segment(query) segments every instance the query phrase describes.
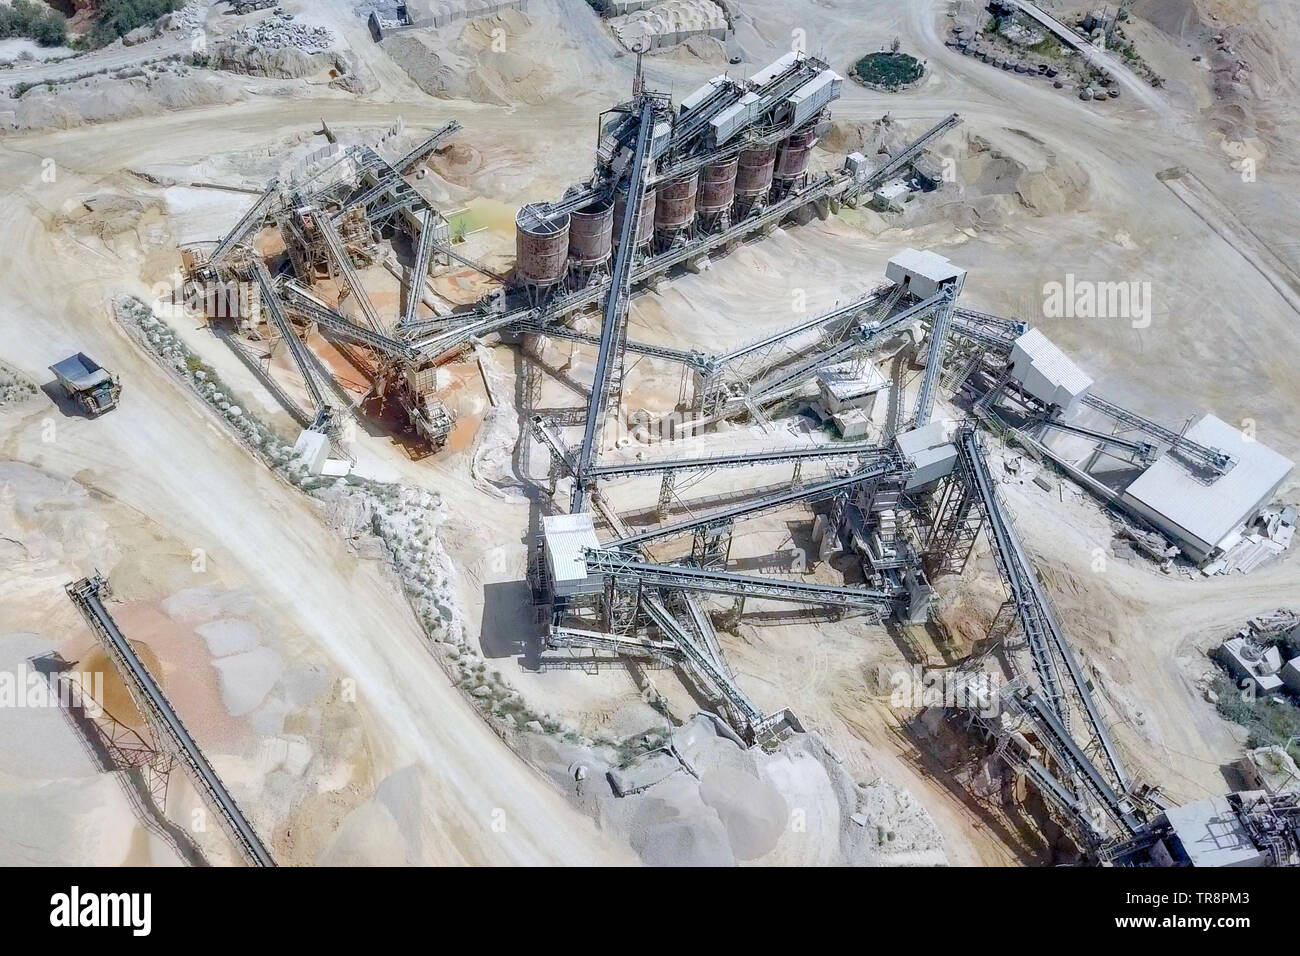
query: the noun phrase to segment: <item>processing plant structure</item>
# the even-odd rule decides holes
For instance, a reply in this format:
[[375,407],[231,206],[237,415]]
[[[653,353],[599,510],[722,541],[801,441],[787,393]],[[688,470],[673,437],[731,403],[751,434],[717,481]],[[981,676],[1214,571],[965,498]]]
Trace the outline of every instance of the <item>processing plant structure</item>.
[[[1300,808],[1263,795],[1234,795],[1202,813],[1167,805],[1159,791],[1130,777],[1096,695],[998,492],[983,434],[1017,442],[1103,500],[1159,556],[1181,551],[1197,563],[1217,559],[1270,501],[1292,463],[1208,416],[1190,430],[1168,429],[1094,393],[1092,379],[1029,323],[963,307],[967,271],[935,252],[902,249],[870,292],[722,353],[636,342],[627,337],[629,300],[645,287],[766,233],[809,208],[824,218],[905,174],[960,118],[949,115],[895,155],[870,159],[856,152],[825,172],[809,162],[843,81],[824,61],[792,52],[746,80],[718,76],[678,102],[646,88],[639,69],[631,98],[600,116],[592,175],[553,201],[528,204],[517,212],[515,271],[504,277],[458,252],[447,221],[408,177],[460,124],[451,122],[391,162],[364,145],[323,151],[266,192],[215,248],[188,251],[190,282],[251,282],[260,302],[234,324],[238,341],[285,343],[311,408],[296,407],[304,455],[335,447],[347,416],[398,409],[413,447],[436,451],[455,425],[440,391],[441,369],[489,334],[521,347],[523,409],[550,461],[551,514],[540,515],[527,573],[542,635],[541,668],[591,669],[631,661],[676,669],[737,739],[752,746],[801,727],[796,713],[760,710],[739,684],[715,630],[717,598],[731,602],[723,617],[738,621],[748,600],[796,605],[817,614],[916,624],[931,617],[936,577],[962,572],[981,532],[987,536],[1008,596],[994,629],[1018,673],[1000,694],[995,718],[955,709],[948,717],[1036,788],[1055,819],[1089,859],[1116,863],[1188,863],[1197,827],[1226,815],[1264,861],[1285,865],[1300,860]],[[764,425],[810,406],[831,439],[757,450],[629,456],[611,452],[607,426],[622,415],[628,355],[675,363],[683,370],[684,438],[701,436],[730,422]],[[817,557],[852,554],[853,581],[733,571],[731,537],[743,521],[791,507],[809,507]],[[586,407],[543,409],[530,343],[545,337],[597,349]],[[680,484],[712,471],[788,465],[789,479],[711,509],[678,508]],[[454,260],[477,270],[498,288],[464,309],[439,308],[426,293],[431,269]],[[385,247],[397,238],[413,250],[398,315],[383,314],[369,297],[363,272],[392,259]],[[364,369],[370,387],[365,402],[352,401],[310,341],[317,333]],[[654,524],[639,526],[617,507],[619,481],[648,477],[661,483]],[[1122,487],[1098,478],[1052,444],[1053,435],[1088,444],[1097,456],[1122,461],[1131,473]],[[598,335],[575,319],[599,311]]]

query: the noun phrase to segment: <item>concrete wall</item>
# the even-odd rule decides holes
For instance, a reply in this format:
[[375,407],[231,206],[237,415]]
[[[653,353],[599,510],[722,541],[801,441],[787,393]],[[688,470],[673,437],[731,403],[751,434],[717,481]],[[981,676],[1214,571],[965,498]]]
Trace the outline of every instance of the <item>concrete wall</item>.
[[385,28],[385,35],[413,28],[439,28],[460,21],[495,15],[507,9],[527,10],[528,0],[461,0],[454,2],[435,0],[410,0],[406,5],[409,25],[397,28]]

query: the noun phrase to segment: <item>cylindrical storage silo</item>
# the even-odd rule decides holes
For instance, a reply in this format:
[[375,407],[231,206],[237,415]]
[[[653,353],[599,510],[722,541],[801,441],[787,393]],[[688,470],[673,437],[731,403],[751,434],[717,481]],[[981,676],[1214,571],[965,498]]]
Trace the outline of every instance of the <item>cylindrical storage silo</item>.
[[655,234],[660,243],[667,244],[688,233],[694,223],[699,174],[695,172],[660,184],[657,194],[654,221]]
[[807,166],[816,136],[813,126],[809,126],[795,132],[782,141],[778,150],[774,175],[777,180],[792,180],[803,174]]
[[516,218],[516,277],[527,285],[542,288],[557,284],[564,278],[567,262],[569,240],[570,216],[566,213],[554,216],[546,216],[546,207],[530,204],[521,208]]
[[[657,200],[656,191],[652,188],[647,190],[642,202],[636,230],[635,241],[636,245],[644,245],[650,241],[653,234]],[[616,190],[613,211],[613,233],[616,244],[621,234],[627,202],[627,184],[625,180]]]
[[614,213],[613,203],[608,200],[603,200],[571,214],[568,251],[572,265],[583,270],[591,270],[606,264],[611,257]]
[[701,172],[696,205],[697,213],[704,229],[711,230],[720,224],[730,209],[735,197],[738,165],[738,157],[732,157],[723,161],[705,166]]
[[772,184],[776,150],[770,146],[762,146],[741,151],[738,157],[738,164],[735,186],[736,219],[742,218],[755,208],[765,204]]

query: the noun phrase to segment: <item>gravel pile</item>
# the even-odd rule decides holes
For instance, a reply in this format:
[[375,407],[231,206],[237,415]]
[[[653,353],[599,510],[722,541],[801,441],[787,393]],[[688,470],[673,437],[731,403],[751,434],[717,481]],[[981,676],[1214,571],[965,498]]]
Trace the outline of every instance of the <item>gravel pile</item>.
[[36,384],[28,379],[18,371],[0,362],[0,407],[23,402],[35,396],[38,390]]
[[295,20],[290,13],[278,11],[257,24],[244,27],[232,34],[231,39],[235,43],[252,45],[265,50],[276,50],[293,47],[308,53],[317,53],[327,51],[336,41],[334,33],[326,27],[306,25]]
[[168,28],[175,29],[191,33],[200,31],[204,28],[209,10],[212,5],[211,0],[192,0],[178,10],[172,13],[167,24]]

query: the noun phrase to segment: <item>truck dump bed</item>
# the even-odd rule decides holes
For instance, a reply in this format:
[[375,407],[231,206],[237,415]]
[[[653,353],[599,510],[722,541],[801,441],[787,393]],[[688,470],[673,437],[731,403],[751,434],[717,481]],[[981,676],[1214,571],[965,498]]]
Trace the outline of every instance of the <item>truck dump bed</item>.
[[50,370],[69,388],[79,391],[88,390],[111,380],[110,374],[86,355],[79,352],[51,366]]

